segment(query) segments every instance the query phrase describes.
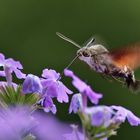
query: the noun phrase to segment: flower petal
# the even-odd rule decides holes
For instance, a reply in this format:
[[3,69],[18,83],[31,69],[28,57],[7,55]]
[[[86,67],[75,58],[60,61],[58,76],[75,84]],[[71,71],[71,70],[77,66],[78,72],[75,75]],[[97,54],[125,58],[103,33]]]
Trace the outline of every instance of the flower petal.
[[73,125],[72,124],[73,132],[69,134],[65,134],[63,135],[65,140],[84,140],[85,138],[84,137],[84,133],[83,135],[80,131],[79,133],[77,126]]
[[47,96],[41,101],[43,101],[43,105],[45,113],[46,112],[50,112],[50,111],[54,114],[55,114],[57,110],[56,111],[56,107],[53,103],[53,100],[48,96]]
[[103,125],[104,127],[108,127],[110,125],[113,112],[113,111],[110,107],[106,106],[97,106],[93,107],[89,107],[85,109],[87,110],[85,110],[87,114],[89,114],[91,117],[91,124],[94,126],[98,126],[96,127]]
[[127,119],[128,121],[131,126],[136,126],[140,125],[140,118],[139,118],[136,116],[129,110],[123,107],[119,106],[111,106],[113,109],[117,111],[114,117],[114,122],[121,123],[125,121],[127,117]]
[[52,79],[56,80],[60,78],[60,74],[58,73],[54,70],[50,69],[51,70],[47,69],[44,69],[42,74],[42,78],[43,77],[47,79]]
[[81,94],[74,94],[72,97],[69,109],[69,113],[72,113],[72,111],[75,113],[77,113],[78,110],[82,108],[82,98]]
[[72,83],[74,87],[78,89],[80,93],[85,95],[89,98],[92,103],[97,104],[98,104],[100,98],[101,99],[102,98],[102,94],[98,94],[93,91],[89,85],[88,85],[75,75],[74,74],[72,71],[65,69],[64,72],[65,76],[71,77],[72,79]]
[[0,76],[5,77],[6,76],[4,71],[0,71]]
[[16,75],[17,78],[20,79],[25,79],[26,78],[26,74],[22,73],[20,70],[16,69],[14,71]]
[[85,92],[88,97],[92,103],[97,104],[98,104],[100,98],[101,99],[102,98],[102,94],[97,93],[92,90],[90,86],[87,86],[85,90]]
[[131,126],[136,126],[140,125],[140,118],[139,118],[132,113],[132,112],[128,110],[127,115],[128,122],[129,122]]
[[1,52],[0,54],[0,66],[4,66],[5,61],[5,57]]
[[36,93],[34,92],[41,93],[42,91],[42,87],[39,77],[36,76],[31,74],[28,74],[28,75],[24,81],[22,87],[23,94],[24,93]]

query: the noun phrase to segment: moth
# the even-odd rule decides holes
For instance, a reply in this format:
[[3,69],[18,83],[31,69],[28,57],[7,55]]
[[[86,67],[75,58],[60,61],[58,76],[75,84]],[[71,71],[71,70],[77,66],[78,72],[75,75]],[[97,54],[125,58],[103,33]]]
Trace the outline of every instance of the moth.
[[109,50],[104,46],[100,44],[96,44],[95,42],[95,38],[92,37],[86,44],[82,47],[78,44],[69,38],[57,32],[56,34],[61,38],[71,43],[77,47],[78,49],[76,56],[68,66],[67,68],[78,58],[83,61],[87,63],[90,67],[92,69],[98,73],[102,74],[103,76],[107,76],[111,77],[116,80],[120,82],[125,84],[128,88],[133,90],[134,91],[138,91],[140,88],[140,81],[135,79],[134,70],[140,66],[140,44],[134,44],[121,48],[114,50]]

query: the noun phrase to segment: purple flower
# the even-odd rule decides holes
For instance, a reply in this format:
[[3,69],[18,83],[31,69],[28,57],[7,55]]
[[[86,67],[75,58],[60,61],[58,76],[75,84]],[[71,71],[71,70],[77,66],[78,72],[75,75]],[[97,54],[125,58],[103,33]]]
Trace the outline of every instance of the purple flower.
[[97,104],[98,104],[100,98],[102,98],[102,94],[98,94],[94,92],[91,88],[91,87],[81,80],[75,75],[74,74],[72,71],[65,69],[64,72],[65,76],[71,77],[73,80],[72,82],[73,86],[74,86],[78,89],[81,94],[88,97],[92,103]]
[[4,65],[5,68],[9,67],[7,68],[11,69],[9,71],[10,73],[14,72],[17,77],[17,78],[22,79],[23,79],[27,76],[21,72],[21,68],[22,70],[23,68],[20,62],[18,61],[16,61],[11,58],[7,59],[6,58]]
[[89,117],[90,115],[91,123],[94,126],[98,126],[96,127],[103,125],[104,127],[108,127],[109,125],[113,123],[114,124],[120,125],[121,123],[125,122],[126,118],[131,126],[136,126],[140,125],[140,118],[136,117],[132,112],[128,110],[123,107],[119,106],[110,106],[112,107],[104,106],[96,106],[94,107],[88,107],[86,108],[84,113],[88,115]]
[[116,123],[121,123],[125,122],[126,118],[131,126],[136,126],[140,125],[140,118],[139,118],[132,113],[132,112],[128,110],[123,107],[119,106],[111,106],[112,109],[116,111],[115,116],[113,118],[113,122]]
[[40,104],[42,106],[45,112],[50,112],[50,111],[54,114],[55,114],[57,110],[56,107],[53,102],[52,98],[48,96],[47,96],[43,98],[37,103]]
[[69,109],[69,113],[71,113],[73,111],[74,113],[78,113],[76,112],[82,108],[82,98],[81,94],[74,94],[72,97]]
[[68,95],[66,94],[72,94],[72,91],[67,88],[60,80],[59,82],[60,76],[60,75],[58,72],[57,74],[55,70],[51,70],[45,69],[44,68],[42,76],[44,78],[41,81],[44,89],[43,92],[43,94],[47,94],[45,95],[52,97],[56,97],[58,101],[58,102],[63,103],[61,102],[66,102],[67,104],[68,100]]
[[110,125],[112,116],[113,115],[113,111],[110,107],[104,106],[99,106],[95,107],[92,107],[86,108],[85,113],[89,115],[90,115],[91,120],[91,124],[94,126],[98,126],[96,127],[103,125],[104,127],[108,127]]
[[42,93],[42,88],[43,88],[41,84],[41,82],[39,78],[39,77],[36,76],[31,74],[28,74],[28,75],[24,81],[22,87],[22,88],[23,93]]
[[78,131],[78,127],[74,125],[71,125],[73,130],[73,132],[72,133],[63,135],[64,136],[64,140],[84,140],[84,135],[80,132]]
[[37,124],[35,120],[30,115],[29,109],[28,108],[24,108],[16,107],[18,108],[14,108],[3,110],[1,108],[0,113],[0,139],[3,140],[19,140],[23,138],[25,136],[31,133],[31,131]]
[[42,112],[41,113],[39,112],[35,112],[37,113],[33,114],[34,118],[36,119],[38,123],[37,128],[36,126],[33,132],[34,135],[35,133],[36,139],[37,140],[63,140],[63,134],[69,133],[71,131],[71,127],[70,129],[69,124],[65,124],[64,122],[60,122],[60,121],[56,119],[54,115],[47,114]]
[[6,77],[6,79],[8,83],[9,86],[13,85],[12,84],[12,73],[14,72],[17,78],[19,79],[23,79],[27,76],[25,74],[21,72],[21,68],[22,70],[23,68],[19,61],[15,61],[15,60],[11,58],[5,59],[5,56],[4,55],[0,53],[0,67],[3,67],[3,71],[0,71],[0,76]]

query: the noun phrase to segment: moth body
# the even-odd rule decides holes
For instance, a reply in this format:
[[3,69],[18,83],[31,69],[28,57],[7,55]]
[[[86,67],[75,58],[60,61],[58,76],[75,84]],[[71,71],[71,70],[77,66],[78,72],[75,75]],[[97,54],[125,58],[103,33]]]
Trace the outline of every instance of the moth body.
[[76,56],[68,66],[67,68],[78,58],[82,61],[83,61],[89,65],[91,69],[92,69],[98,73],[109,76],[119,81],[122,79],[121,83],[123,82],[127,87],[132,89],[132,90],[136,91],[140,89],[140,81],[136,80],[134,74],[134,69],[140,66],[140,43],[138,44],[134,44],[130,46],[118,49],[114,51],[108,51],[108,49],[102,45],[100,44],[95,44],[95,39],[93,38],[90,39],[84,47],[82,47],[78,44],[69,38],[66,37],[60,33],[57,33],[58,36],[63,39],[71,43],[77,47],[78,48],[77,54]]
[[111,63],[111,60],[109,54],[108,56],[109,52],[104,46],[99,44],[100,45],[94,45],[90,46],[86,47],[88,46],[82,48],[77,51],[77,55],[79,56],[78,58],[83,61],[87,63],[91,68],[92,69],[96,71],[97,72],[101,73],[105,73],[107,70],[109,66],[110,68]]

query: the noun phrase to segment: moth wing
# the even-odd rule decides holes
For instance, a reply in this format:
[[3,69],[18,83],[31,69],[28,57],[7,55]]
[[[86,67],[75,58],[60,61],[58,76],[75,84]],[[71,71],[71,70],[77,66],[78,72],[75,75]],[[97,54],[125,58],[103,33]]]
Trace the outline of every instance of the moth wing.
[[110,55],[112,59],[112,63],[116,66],[121,68],[125,68],[123,67],[126,66],[133,70],[134,69],[135,69],[140,66],[140,43],[132,45],[131,45],[115,50],[111,52],[110,51]]

